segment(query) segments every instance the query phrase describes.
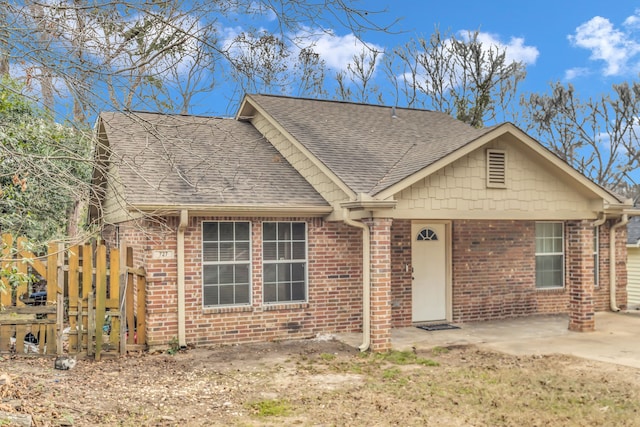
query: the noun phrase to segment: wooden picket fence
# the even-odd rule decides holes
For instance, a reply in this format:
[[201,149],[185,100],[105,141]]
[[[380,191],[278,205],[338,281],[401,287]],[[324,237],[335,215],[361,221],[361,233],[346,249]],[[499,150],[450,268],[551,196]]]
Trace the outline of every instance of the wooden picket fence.
[[26,275],[38,279],[29,283],[18,280],[11,284],[8,276],[2,279],[5,291],[0,294],[0,352],[58,355],[65,353],[93,356],[97,360],[108,354],[122,354],[132,350],[140,350],[146,348],[146,281],[144,269],[133,269],[133,252],[131,248],[125,248],[122,259],[120,249],[107,250],[105,245],[88,244],[66,247],[58,243],[49,243],[46,255],[38,256],[28,250],[28,241],[23,238],[14,239],[13,235],[3,234],[2,239],[2,265],[5,271],[15,271],[20,278]]

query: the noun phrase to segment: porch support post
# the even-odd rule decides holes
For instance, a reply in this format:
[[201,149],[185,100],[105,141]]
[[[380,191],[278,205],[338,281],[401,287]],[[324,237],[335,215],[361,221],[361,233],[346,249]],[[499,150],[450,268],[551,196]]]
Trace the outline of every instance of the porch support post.
[[392,219],[381,218],[363,220],[369,225],[371,232],[371,300],[370,305],[371,327],[371,351],[378,352],[383,352],[391,349],[391,329],[392,325],[391,302],[391,229]]
[[569,330],[579,332],[589,332],[595,330],[594,289],[593,237],[594,227],[590,222],[585,220],[568,224],[568,258],[569,298]]

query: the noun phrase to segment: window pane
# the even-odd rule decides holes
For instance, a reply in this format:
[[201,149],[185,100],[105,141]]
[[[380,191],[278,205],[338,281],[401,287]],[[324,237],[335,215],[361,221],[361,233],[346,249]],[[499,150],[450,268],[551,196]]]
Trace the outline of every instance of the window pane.
[[240,284],[249,283],[249,265],[247,264],[240,264],[235,266],[235,282],[236,284]]
[[287,282],[291,280],[290,268],[290,264],[286,263],[288,264],[279,264],[277,270],[277,281],[280,282]]
[[249,241],[250,239],[250,226],[249,228],[250,223],[246,222],[239,222],[235,223],[236,230],[235,231],[235,239],[236,241],[240,240],[244,240]]
[[222,284],[230,284],[234,283],[234,266],[232,265],[220,265],[219,268],[219,283]]
[[292,284],[292,300],[297,301],[301,301],[305,300],[305,290],[304,283],[302,282],[296,282]]
[[204,286],[203,291],[203,300],[204,298],[203,304],[206,306],[214,305],[218,305],[218,286]]
[[277,264],[265,264],[263,270],[264,271],[263,275],[263,279],[265,283],[275,283],[276,281],[277,268]]
[[293,242],[292,245],[292,255],[291,259],[306,259],[305,242]]
[[219,253],[220,259],[218,260],[222,262],[229,261],[234,261],[234,243],[232,242],[221,242],[220,245],[220,255]]
[[219,260],[218,257],[218,244],[217,242],[213,242],[211,243],[203,243],[203,261],[206,262],[216,262]]
[[279,283],[277,286],[277,290],[278,294],[277,301],[281,302],[282,301],[289,301],[291,300],[291,296],[290,287],[289,283]]
[[212,223],[208,222],[210,223],[203,223],[203,240],[206,241],[217,241],[218,239],[218,223]]
[[238,304],[247,304],[250,302],[249,295],[249,286],[248,284],[246,285],[236,285],[235,290],[235,303]]
[[284,240],[291,239],[291,224],[289,223],[277,223],[278,233],[278,239],[280,240]]
[[248,242],[240,242],[235,244],[235,260],[238,261],[247,261],[249,260],[250,250],[250,243]]
[[266,284],[265,282],[264,287],[264,301],[267,302],[277,302],[276,295],[276,284],[270,283],[272,284]]
[[232,285],[229,285],[225,286],[220,286],[220,299],[219,303],[222,304],[234,304],[234,286]]
[[278,250],[277,259],[280,260],[287,260],[291,259],[290,254],[290,243],[288,242],[280,242],[276,245],[278,245]]
[[264,223],[263,226],[263,240],[276,240],[276,223]]
[[219,224],[220,232],[219,230],[220,236],[220,240],[223,241],[233,241],[234,239],[234,223],[230,222],[220,222]]
[[205,265],[203,271],[203,280],[205,285],[212,284],[218,284],[218,266],[212,265]]
[[277,260],[277,243],[275,242],[265,242],[263,245],[263,256],[264,260],[271,260],[269,261]]
[[304,271],[304,264],[302,263],[296,263],[291,265],[291,280],[296,281],[301,281],[303,282],[305,278]]
[[305,240],[306,238],[305,228],[305,223],[293,223],[292,226],[292,239],[295,240]]

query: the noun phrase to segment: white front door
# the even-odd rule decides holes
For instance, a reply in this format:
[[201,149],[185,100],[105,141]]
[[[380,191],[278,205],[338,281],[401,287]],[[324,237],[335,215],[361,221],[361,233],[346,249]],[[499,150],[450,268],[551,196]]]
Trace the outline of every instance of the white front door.
[[419,322],[446,320],[447,310],[447,270],[446,266],[447,258],[446,225],[441,223],[412,223],[412,264],[413,270],[412,279],[412,322]]

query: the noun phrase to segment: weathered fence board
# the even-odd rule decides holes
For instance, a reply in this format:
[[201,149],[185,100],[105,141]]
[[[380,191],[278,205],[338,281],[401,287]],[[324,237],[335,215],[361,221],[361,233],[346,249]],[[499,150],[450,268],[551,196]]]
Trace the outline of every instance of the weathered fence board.
[[[2,283],[6,291],[0,294],[0,299],[3,309],[0,313],[0,352],[14,351],[18,353],[33,352],[44,354],[59,354],[66,352],[73,354],[85,353],[99,360],[104,354],[124,353],[130,348],[140,349],[146,346],[146,334],[144,329],[146,324],[146,283],[144,270],[133,268],[133,251],[127,247],[124,271],[121,266],[120,251],[114,248],[108,251],[104,245],[76,245],[66,248],[57,243],[49,243],[46,255],[38,256],[28,250],[27,240],[6,234],[2,236],[1,265],[3,269],[12,268],[23,274],[34,274],[46,282],[46,291],[34,292],[33,285],[23,282],[12,283],[4,276]],[[127,326],[129,330],[128,338],[125,330]]]

